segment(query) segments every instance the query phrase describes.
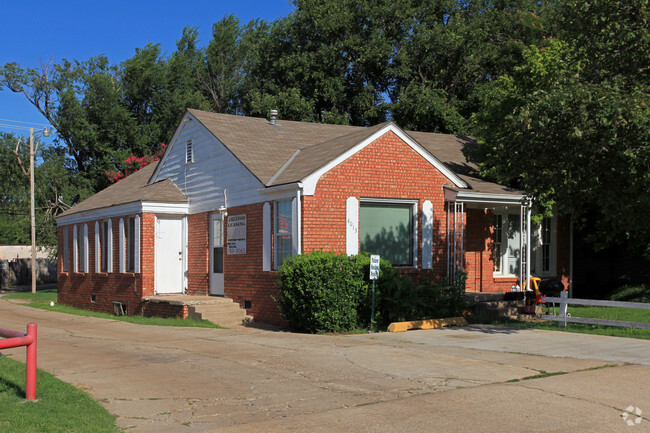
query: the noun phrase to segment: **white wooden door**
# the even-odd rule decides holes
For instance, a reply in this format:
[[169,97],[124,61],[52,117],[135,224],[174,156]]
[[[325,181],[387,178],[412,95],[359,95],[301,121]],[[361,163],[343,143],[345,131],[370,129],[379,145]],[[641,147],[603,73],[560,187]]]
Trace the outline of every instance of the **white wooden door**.
[[210,218],[210,280],[209,295],[224,296],[224,256],[225,252],[224,243],[224,230],[222,218],[220,214],[212,214]]
[[184,285],[184,272],[183,221],[182,217],[157,216],[156,221],[155,252],[155,285],[157,294],[176,294],[183,293]]

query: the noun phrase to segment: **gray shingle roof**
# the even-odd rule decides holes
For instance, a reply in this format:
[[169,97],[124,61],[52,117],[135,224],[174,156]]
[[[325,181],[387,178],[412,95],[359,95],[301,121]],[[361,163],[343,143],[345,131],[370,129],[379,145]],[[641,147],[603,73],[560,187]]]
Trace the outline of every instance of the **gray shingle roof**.
[[[481,179],[478,175],[478,169],[477,165],[466,160],[463,150],[466,146],[472,146],[476,144],[476,140],[471,137],[446,134],[411,131],[406,131],[408,135],[416,141],[468,184],[472,192],[496,194],[511,194],[520,195],[525,193],[519,190]],[[460,190],[460,188],[451,188],[453,189]]]
[[[195,117],[222,143],[265,185],[271,186],[300,181],[386,125],[385,123],[370,127],[361,127],[278,120],[276,125],[271,125],[266,119],[213,113],[192,109],[187,110]],[[416,142],[460,177],[476,192],[502,194],[522,194],[523,192],[481,179],[477,174],[477,165],[467,162],[463,153],[463,147],[475,144],[475,139],[466,136],[410,131],[404,131]]]
[[73,207],[58,216],[63,217],[85,211],[111,207],[112,206],[144,201],[174,203],[187,203],[188,199],[174,183],[169,178],[147,186],[147,184],[159,162],[154,162],[134,173],[99,192]]
[[[266,119],[213,113],[192,109],[187,110],[198,120],[246,166],[263,184],[269,186],[298,181],[335,158],[349,148],[357,144],[382,126],[378,125],[370,128],[292,121],[278,120],[276,125],[271,125]],[[299,149],[300,151],[287,169],[269,185],[269,182]]]

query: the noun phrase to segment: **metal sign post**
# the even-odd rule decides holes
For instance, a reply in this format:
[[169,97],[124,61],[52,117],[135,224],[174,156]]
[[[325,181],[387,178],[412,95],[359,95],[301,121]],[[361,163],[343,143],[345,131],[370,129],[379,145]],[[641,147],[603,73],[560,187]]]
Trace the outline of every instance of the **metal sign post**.
[[379,278],[380,260],[380,255],[370,255],[370,269],[369,278],[373,281],[372,292],[371,312],[371,316],[370,320],[371,330],[374,330],[375,301],[376,280]]

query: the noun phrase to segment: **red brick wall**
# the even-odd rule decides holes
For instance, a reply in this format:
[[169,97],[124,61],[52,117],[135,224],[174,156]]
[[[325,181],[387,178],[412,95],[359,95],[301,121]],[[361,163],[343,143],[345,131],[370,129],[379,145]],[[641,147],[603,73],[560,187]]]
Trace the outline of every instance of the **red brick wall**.
[[189,309],[188,305],[173,305],[168,303],[150,302],[145,302],[142,306],[142,315],[146,317],[154,317],[177,318],[185,319],[188,317]]
[[433,270],[429,274],[439,277],[446,276],[446,215],[443,185],[453,183],[435,169],[409,146],[393,133],[389,132],[347,160],[323,175],[319,181],[314,195],[304,197],[302,205],[303,215],[302,219],[303,249],[307,251],[318,249],[346,252],[346,199],[351,196],[357,197],[387,198],[417,200],[418,249],[417,262],[420,269],[422,261],[422,204],[429,199],[433,205]]
[[[224,260],[225,295],[239,303],[243,309],[244,301],[251,301],[251,309],[249,313],[253,315],[256,322],[282,325],[286,324],[281,317],[279,309],[273,298],[278,296],[278,291],[275,283],[277,279],[276,271],[262,271],[263,243],[262,216],[264,203],[228,208],[229,216],[246,214],[246,254],[229,255],[226,250]],[[224,232],[226,245],[227,243],[227,228]]]
[[199,214],[189,215],[188,220],[188,286],[187,293],[191,295],[208,295],[209,287],[209,235],[210,231],[209,224],[209,212]]
[[141,297],[152,296],[155,294],[155,215],[151,213],[141,213],[140,232],[141,243],[140,250],[141,254],[140,263],[140,274],[142,278],[141,293]]

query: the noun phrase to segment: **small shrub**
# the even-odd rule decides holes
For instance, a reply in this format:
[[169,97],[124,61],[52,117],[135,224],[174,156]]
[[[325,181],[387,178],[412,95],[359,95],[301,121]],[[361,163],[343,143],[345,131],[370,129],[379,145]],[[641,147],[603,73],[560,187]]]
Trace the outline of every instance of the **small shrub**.
[[421,299],[421,310],[418,314],[424,318],[436,318],[455,317],[461,315],[466,305],[462,298],[465,291],[466,274],[461,274],[455,282],[450,282],[446,279],[440,282],[436,283],[429,281],[419,286],[419,292]]
[[406,276],[395,275],[393,279],[386,284],[381,294],[380,305],[381,316],[377,321],[383,325],[387,325],[392,322],[451,317],[460,316],[465,306],[462,296],[465,290],[465,275],[462,275],[455,283],[449,283],[446,279],[441,282],[434,283],[430,280],[423,282],[416,286],[412,283],[411,279]]
[[368,286],[364,280],[360,263],[353,257],[331,252],[314,251],[286,259],[281,267],[278,284],[280,294],[278,300],[282,314],[292,328],[296,330],[310,332],[343,332],[357,327],[359,307],[361,301],[367,297]]

